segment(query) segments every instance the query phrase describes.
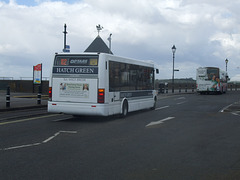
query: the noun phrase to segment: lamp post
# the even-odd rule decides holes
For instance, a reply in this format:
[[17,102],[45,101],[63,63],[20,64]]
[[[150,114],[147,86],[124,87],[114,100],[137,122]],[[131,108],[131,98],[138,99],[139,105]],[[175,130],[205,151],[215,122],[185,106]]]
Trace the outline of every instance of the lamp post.
[[[226,72],[227,74],[227,65],[229,60],[227,59],[225,60],[226,66]],[[226,83],[228,80],[228,75],[226,74]]]
[[65,23],[64,28],[64,32],[63,30],[64,36],[64,49],[62,50],[66,50],[66,38],[67,30],[66,32],[67,25]]
[[172,48],[173,58],[173,68],[172,81],[172,93],[174,93],[174,70],[175,72],[174,67],[174,61],[176,49],[175,45],[174,44]]
[[226,66],[226,73],[227,71],[227,65],[229,60],[227,59],[225,60]]

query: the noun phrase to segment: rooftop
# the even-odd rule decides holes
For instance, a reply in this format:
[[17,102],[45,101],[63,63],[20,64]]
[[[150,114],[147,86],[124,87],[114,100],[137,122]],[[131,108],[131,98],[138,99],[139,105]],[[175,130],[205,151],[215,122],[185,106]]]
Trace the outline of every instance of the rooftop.
[[99,35],[98,35],[94,40],[88,47],[84,52],[89,52],[104,53],[113,54],[112,52],[105,43]]

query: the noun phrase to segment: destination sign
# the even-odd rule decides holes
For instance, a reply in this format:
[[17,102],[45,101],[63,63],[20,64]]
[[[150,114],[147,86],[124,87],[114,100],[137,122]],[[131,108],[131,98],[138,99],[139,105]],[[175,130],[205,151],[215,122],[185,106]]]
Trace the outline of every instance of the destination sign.
[[60,74],[98,74],[98,68],[96,67],[53,67],[53,73]]
[[69,65],[74,65],[72,66],[81,65],[86,65],[84,66],[89,65],[89,59],[79,59],[73,58],[75,59],[70,59],[69,61]]
[[54,65],[57,66],[97,66],[98,64],[98,60],[96,56],[96,58],[92,57],[91,58],[89,57],[57,57],[55,60],[55,61]]

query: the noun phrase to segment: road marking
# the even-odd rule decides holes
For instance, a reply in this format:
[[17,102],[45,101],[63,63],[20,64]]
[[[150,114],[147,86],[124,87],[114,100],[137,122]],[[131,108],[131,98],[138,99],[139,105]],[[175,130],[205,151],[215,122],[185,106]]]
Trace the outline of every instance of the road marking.
[[6,150],[4,151],[9,150],[18,149],[23,148],[35,146],[42,144],[40,143],[35,143],[33,144],[29,144],[25,145],[15,146],[7,148],[3,148],[2,150]]
[[177,103],[177,105],[180,105],[186,103],[188,101],[185,101]]
[[59,131],[52,136],[41,142],[30,144],[21,145],[17,146],[7,147],[9,148],[4,148],[0,149],[1,150],[7,151],[8,150],[19,149],[29,147],[41,145],[41,144],[46,143],[50,141],[60,134],[61,133],[67,133],[74,134],[78,132],[76,131]]
[[162,107],[157,108],[154,110],[159,110],[164,109],[170,107],[168,106],[164,106]]
[[223,112],[231,106],[234,104],[231,104],[225,107],[221,110],[218,112]]
[[60,131],[56,133],[52,136],[43,141],[42,143],[46,143],[50,141],[60,134],[61,133],[69,133],[74,134],[72,133],[77,133],[77,131]]
[[178,99],[176,100],[187,99],[184,97],[180,97],[175,99]]
[[158,121],[152,122],[145,126],[147,127],[156,125],[164,123],[164,121],[166,121],[176,118],[174,117],[169,117]]
[[240,116],[240,114],[236,113],[238,112],[240,111],[235,112],[231,113],[236,116]]
[[73,117],[67,117],[63,118],[54,120],[52,120],[52,122],[56,122],[68,120],[72,118]]
[[3,125],[16,123],[28,121],[37,119],[50,117],[62,115],[60,114],[52,114],[50,115],[42,116],[30,118],[19,120],[4,122],[0,123],[0,125]]

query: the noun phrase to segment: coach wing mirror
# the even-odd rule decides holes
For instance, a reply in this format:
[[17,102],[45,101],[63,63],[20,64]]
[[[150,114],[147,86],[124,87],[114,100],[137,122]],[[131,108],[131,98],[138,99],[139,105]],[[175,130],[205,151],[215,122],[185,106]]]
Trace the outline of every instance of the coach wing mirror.
[[156,69],[156,74],[159,74],[159,69]]

